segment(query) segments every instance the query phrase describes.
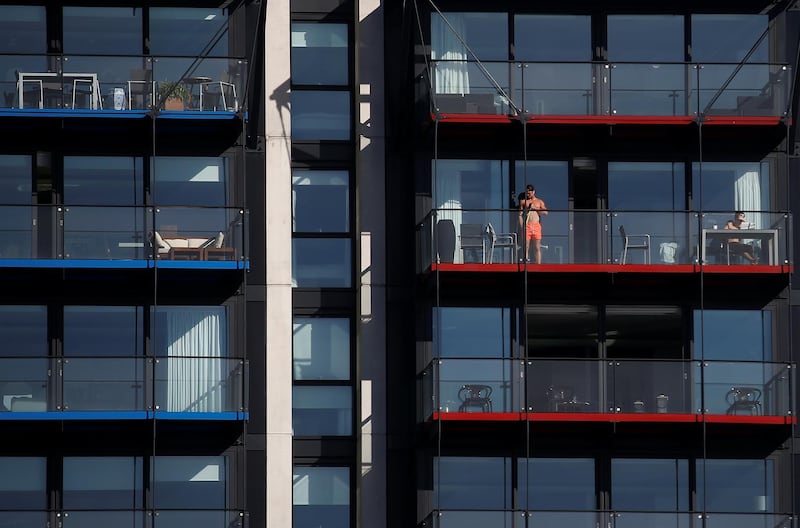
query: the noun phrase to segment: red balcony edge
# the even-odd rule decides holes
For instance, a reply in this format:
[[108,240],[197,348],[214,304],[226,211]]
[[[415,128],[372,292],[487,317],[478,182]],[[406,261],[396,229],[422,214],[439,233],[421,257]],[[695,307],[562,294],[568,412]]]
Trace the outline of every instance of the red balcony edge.
[[[684,126],[699,122],[698,118],[694,116],[663,116],[629,115],[625,116],[607,115],[526,115],[522,118],[515,116],[502,114],[448,113],[430,113],[431,120],[452,123],[496,123],[505,124],[523,119],[532,124],[578,124],[601,125],[671,125]],[[715,115],[702,117],[702,123],[706,125],[716,125],[775,126],[783,123],[783,116],[721,116]]]
[[572,413],[540,412],[523,413],[517,412],[434,412],[431,416],[432,421],[506,422],[513,421],[560,422],[605,422],[650,423],[694,423],[739,424],[790,425],[798,422],[794,416],[754,416],[702,414],[656,413]]
[[701,272],[719,274],[755,274],[759,275],[770,274],[784,274],[793,273],[794,265],[707,265],[689,264],[683,265],[659,264],[655,265],[633,264],[535,264],[528,263],[510,264],[474,264],[432,263],[429,271],[454,272],[472,272],[516,273],[524,270],[530,272],[573,273],[658,273],[675,274],[696,273]]

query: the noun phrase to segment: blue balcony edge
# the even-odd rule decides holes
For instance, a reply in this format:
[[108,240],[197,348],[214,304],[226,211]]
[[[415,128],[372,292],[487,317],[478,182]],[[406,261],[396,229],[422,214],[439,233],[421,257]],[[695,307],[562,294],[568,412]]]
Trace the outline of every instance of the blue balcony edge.
[[238,116],[237,112],[223,111],[203,111],[181,110],[162,110],[156,115],[157,119],[178,119],[201,120],[232,120]]
[[149,111],[145,110],[115,110],[65,109],[40,109],[36,108],[28,109],[0,108],[0,117],[48,117],[67,118],[71,117],[80,118],[111,118],[142,119],[148,116]]
[[234,411],[218,412],[179,412],[157,411],[54,411],[52,412],[6,412],[0,413],[0,421],[50,421],[73,420],[152,420],[157,419],[191,421],[249,421],[249,412]]
[[173,261],[137,260],[72,259],[0,259],[0,268],[42,268],[55,269],[66,268],[89,269],[150,269],[158,267],[168,269],[212,269],[245,270],[251,269],[249,261]]

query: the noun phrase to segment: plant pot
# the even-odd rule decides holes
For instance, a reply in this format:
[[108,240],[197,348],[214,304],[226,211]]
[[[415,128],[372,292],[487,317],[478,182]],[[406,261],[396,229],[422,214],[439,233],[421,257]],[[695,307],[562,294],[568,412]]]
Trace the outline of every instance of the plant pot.
[[170,97],[166,99],[164,105],[164,109],[167,110],[180,110],[180,111],[184,110],[184,102],[181,98]]

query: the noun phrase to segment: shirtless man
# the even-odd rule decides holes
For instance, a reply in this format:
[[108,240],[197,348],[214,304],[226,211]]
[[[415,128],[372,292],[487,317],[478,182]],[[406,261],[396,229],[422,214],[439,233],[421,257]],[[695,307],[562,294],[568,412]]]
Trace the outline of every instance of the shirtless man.
[[[729,251],[735,255],[741,255],[753,265],[758,264],[759,259],[753,255],[753,247],[748,244],[742,243],[740,239],[736,238],[730,238],[728,242]],[[725,226],[725,229],[736,230],[741,229],[746,217],[745,213],[741,211],[736,211],[733,219],[728,221]]]
[[540,217],[548,214],[544,201],[535,196],[535,187],[532,185],[527,185],[525,194],[525,198],[520,200],[519,209],[520,207],[519,219],[520,227],[524,229],[526,241],[525,248],[525,260],[530,262],[530,250],[531,240],[533,240],[534,259],[537,264],[541,264],[541,249],[542,229],[540,221]]

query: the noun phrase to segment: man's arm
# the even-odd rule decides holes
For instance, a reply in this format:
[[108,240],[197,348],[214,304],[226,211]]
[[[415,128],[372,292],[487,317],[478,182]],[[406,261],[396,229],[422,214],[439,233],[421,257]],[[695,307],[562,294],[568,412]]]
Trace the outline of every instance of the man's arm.
[[537,210],[540,215],[547,215],[548,213],[545,202],[543,200],[539,199],[538,203],[538,207]]

